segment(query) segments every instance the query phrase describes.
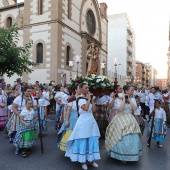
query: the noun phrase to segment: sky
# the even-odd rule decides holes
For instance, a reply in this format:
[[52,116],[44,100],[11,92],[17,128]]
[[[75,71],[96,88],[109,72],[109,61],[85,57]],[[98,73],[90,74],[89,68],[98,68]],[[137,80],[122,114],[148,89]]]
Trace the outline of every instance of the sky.
[[168,55],[167,57],[169,42],[168,38],[169,36],[169,31],[170,9],[170,0],[97,0],[100,2],[98,3],[105,2],[106,2],[108,6],[108,15],[110,15],[127,12],[128,16],[129,16],[132,28],[133,28],[136,35],[136,59],[140,60],[142,62],[147,63],[151,63],[154,68],[157,69],[158,73],[158,78],[167,78],[167,68]]
[[[158,71],[158,78],[167,78],[167,66],[168,56],[167,56],[169,44],[169,39],[168,41],[169,33],[170,8],[170,0],[98,0],[99,3],[106,2],[108,6],[108,15],[111,15],[126,12],[130,19],[131,25],[136,35],[136,59],[142,62],[147,63],[151,63],[154,68]],[[23,2],[23,0],[18,0],[18,2]]]

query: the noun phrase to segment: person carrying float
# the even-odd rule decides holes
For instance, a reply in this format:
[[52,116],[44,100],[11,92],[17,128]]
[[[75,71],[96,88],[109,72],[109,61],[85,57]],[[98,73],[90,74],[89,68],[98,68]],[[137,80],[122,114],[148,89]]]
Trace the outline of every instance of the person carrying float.
[[99,141],[100,133],[96,122],[93,116],[92,112],[95,111],[96,107],[91,94],[89,94],[87,99],[86,97],[89,92],[89,88],[87,84],[82,82],[79,86],[82,95],[81,98],[77,97],[78,103],[78,112],[80,116],[77,120],[76,124],[70,137],[66,145],[66,152],[65,156],[70,158],[72,162],[80,162],[82,166],[83,169],[86,170],[88,169],[87,164],[88,161],[91,166],[98,168],[97,162],[96,164],[95,161],[100,159],[99,146]]

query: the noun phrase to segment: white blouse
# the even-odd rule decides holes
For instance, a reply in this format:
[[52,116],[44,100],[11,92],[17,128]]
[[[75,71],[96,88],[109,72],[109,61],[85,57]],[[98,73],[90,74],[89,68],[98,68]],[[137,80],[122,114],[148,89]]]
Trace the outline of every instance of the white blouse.
[[108,102],[110,102],[112,98],[111,97],[107,95],[103,95],[102,97],[97,98],[96,104],[99,105],[104,105]]
[[77,110],[76,101],[77,100],[71,102],[70,101],[67,105],[73,108],[71,109],[73,110]]
[[[132,111],[133,111],[131,106],[129,102],[129,104],[127,103],[126,102],[123,109],[124,110],[120,112],[126,114],[127,114],[131,113],[132,115]],[[123,101],[119,99],[117,103],[118,103],[118,109]],[[137,106],[136,101],[134,98],[131,98],[131,100],[133,103],[134,104]],[[118,112],[119,112],[119,111],[118,110]]]
[[31,107],[31,110],[29,111],[25,108],[24,108],[19,115],[24,117],[24,120],[33,120],[34,111]]
[[[26,106],[25,103],[26,99],[23,98],[23,100],[22,100],[22,96],[17,96],[19,97],[15,98],[14,102],[12,102],[18,105],[18,111],[22,111]],[[36,106],[37,104],[38,103],[34,100],[33,96],[31,100],[33,101],[33,106]]]
[[138,106],[136,110],[134,111],[134,115],[138,116],[141,115],[141,109],[142,111],[141,106]]
[[87,111],[84,111],[81,107],[87,103],[87,100],[85,99],[79,99],[78,103],[79,109],[79,114],[86,114],[91,113],[92,115],[92,105],[91,102]]
[[[163,108],[159,108],[161,109],[155,109],[155,114],[154,119],[164,119],[162,120],[166,121],[166,114]],[[150,111],[150,114],[153,110],[153,107]]]
[[[116,98],[114,102],[114,104],[112,108],[111,109],[111,110],[115,110],[118,109],[118,104],[120,99]],[[110,102],[111,104],[112,100],[114,100],[113,98]]]

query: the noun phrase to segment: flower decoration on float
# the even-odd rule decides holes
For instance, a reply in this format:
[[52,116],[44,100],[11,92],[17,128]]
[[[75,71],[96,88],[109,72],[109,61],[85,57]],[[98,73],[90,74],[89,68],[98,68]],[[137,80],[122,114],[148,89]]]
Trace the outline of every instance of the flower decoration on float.
[[[85,77],[79,77],[79,83],[87,83],[90,89],[100,89],[98,88],[104,89],[109,88],[113,88],[113,82],[110,82],[112,81],[108,79],[107,76],[102,76],[100,75],[98,76],[94,74],[89,75],[91,76]],[[71,80],[71,82],[70,87],[73,88],[75,86],[76,82],[76,80]]]

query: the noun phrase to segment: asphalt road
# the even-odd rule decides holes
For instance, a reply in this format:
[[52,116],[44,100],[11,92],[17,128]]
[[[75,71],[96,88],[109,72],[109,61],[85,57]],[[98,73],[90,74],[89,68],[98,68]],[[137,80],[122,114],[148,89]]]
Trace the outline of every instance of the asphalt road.
[[[53,127],[54,123],[54,116],[49,116],[48,126],[48,130],[43,138],[44,146],[44,153],[42,156],[40,149],[40,143],[38,138],[36,146],[32,150],[28,157],[24,158],[20,155],[14,155],[14,149],[13,145],[9,144],[7,135],[6,135],[1,130],[0,135],[0,170],[72,170],[81,169],[81,165],[78,163],[72,163],[69,158],[64,157],[64,152],[60,151],[56,146],[56,141],[57,137],[56,132]],[[132,162],[124,164],[117,160],[112,159],[108,156],[104,146],[104,140],[100,138],[100,144],[101,160],[97,162],[99,166],[98,170],[156,170],[169,170],[170,166],[170,144],[169,146],[170,140],[170,128],[168,131],[167,140],[163,144],[164,148],[158,148],[155,141],[152,141],[150,150],[146,145],[146,130],[142,140],[143,146],[143,155],[138,162]],[[89,170],[96,169],[89,166]]]

